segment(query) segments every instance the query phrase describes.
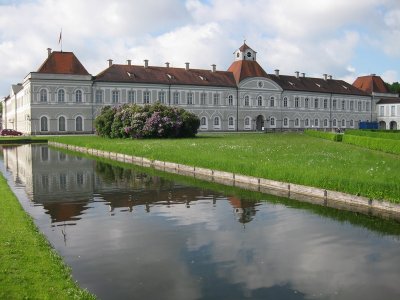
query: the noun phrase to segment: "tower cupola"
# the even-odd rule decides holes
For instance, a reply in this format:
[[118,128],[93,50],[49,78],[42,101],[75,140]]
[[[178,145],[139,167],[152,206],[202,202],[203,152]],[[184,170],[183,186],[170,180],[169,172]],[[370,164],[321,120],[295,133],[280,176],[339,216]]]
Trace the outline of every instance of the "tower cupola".
[[256,61],[256,54],[257,52],[252,49],[244,42],[244,43],[239,49],[234,52],[235,57],[235,61],[246,60],[252,61]]

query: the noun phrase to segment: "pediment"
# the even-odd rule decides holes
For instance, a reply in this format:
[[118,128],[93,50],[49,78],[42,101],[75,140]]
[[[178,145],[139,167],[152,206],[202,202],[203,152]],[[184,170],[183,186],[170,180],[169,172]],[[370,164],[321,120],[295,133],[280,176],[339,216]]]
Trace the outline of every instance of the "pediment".
[[243,81],[239,84],[239,88],[246,89],[262,90],[277,91],[282,91],[282,88],[275,82],[271,80],[266,78],[261,77],[253,78],[255,77],[251,78],[250,78]]

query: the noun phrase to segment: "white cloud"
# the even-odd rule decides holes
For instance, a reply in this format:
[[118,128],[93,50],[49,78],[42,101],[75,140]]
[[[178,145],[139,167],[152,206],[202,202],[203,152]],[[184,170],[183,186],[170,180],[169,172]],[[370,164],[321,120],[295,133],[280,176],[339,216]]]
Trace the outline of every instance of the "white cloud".
[[[375,50],[382,55],[379,59],[400,56],[400,49],[397,45],[400,37],[400,3],[395,0],[322,0],[317,3],[312,0],[295,1],[291,0],[274,1],[270,0],[212,0],[208,1],[190,0],[141,1],[119,0],[100,2],[96,0],[79,1],[40,0],[36,1],[20,1],[13,5],[2,5],[0,13],[0,67],[3,73],[0,83],[0,95],[6,95],[11,84],[21,80],[28,72],[36,70],[46,57],[46,47],[59,50],[58,39],[59,30],[63,28],[63,46],[65,51],[74,51],[90,73],[96,74],[107,66],[106,60],[112,58],[117,63],[124,63],[128,58],[141,65],[144,59],[149,59],[151,64],[160,65],[167,61],[178,67],[189,61],[194,68],[208,68],[215,62],[219,70],[227,69],[233,60],[233,51],[240,46],[244,38],[258,53],[258,60],[268,73],[277,68],[288,75],[298,70],[315,77],[327,72],[337,77],[351,76],[346,67],[353,65],[357,71],[363,68],[353,61],[358,54],[360,44]],[[367,65],[371,58],[366,58]]]

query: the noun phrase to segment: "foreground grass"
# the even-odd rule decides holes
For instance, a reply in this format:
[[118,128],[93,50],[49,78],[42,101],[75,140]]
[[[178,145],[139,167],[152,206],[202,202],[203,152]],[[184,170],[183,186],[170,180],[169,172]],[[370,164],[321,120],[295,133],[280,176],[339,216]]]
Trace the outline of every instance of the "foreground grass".
[[307,185],[362,195],[376,199],[383,199],[400,202],[400,156],[392,155],[361,148],[346,144],[338,143],[298,134],[206,134],[190,139],[171,139],[121,140],[106,139],[95,136],[77,137],[72,136],[58,137],[49,137],[50,140],[98,149],[116,152],[196,166],[228,171],[236,173]]
[[95,299],[92,295],[78,287],[71,277],[70,271],[56,252],[49,244],[43,235],[38,232],[32,220],[24,211],[8,186],[5,179],[0,174],[0,278],[0,299]]

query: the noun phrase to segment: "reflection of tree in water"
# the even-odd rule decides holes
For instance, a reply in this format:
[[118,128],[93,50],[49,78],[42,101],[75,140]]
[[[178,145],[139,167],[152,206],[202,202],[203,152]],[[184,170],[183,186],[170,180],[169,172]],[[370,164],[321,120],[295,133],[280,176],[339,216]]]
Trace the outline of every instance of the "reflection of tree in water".
[[242,199],[234,197],[228,197],[229,201],[234,209],[234,212],[239,223],[245,224],[248,223],[252,221],[257,211],[256,207],[258,204],[258,202],[251,200]]

